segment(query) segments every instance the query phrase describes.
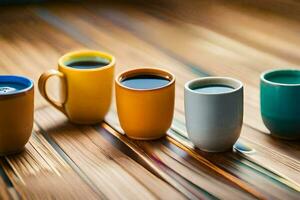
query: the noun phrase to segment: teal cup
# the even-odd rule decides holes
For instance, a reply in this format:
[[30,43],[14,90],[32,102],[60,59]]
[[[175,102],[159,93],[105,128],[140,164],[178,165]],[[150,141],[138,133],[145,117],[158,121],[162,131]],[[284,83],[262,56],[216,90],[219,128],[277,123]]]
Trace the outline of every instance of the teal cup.
[[294,69],[279,69],[265,72],[261,75],[260,88],[260,93],[261,113],[263,121],[265,125],[270,131],[272,136],[274,136],[283,139],[293,140],[300,139],[300,70]]

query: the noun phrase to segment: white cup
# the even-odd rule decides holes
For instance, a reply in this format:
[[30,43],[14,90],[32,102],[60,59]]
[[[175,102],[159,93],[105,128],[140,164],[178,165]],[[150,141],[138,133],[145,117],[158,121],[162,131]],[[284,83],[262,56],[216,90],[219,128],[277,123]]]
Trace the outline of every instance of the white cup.
[[[223,152],[231,149],[239,137],[243,121],[243,83],[235,79],[224,77],[206,77],[192,80],[185,84],[184,100],[185,108],[185,119],[189,138],[195,146],[204,151],[213,152]],[[215,86],[213,85],[219,85],[230,87],[230,91],[209,93],[194,90],[201,87]]]

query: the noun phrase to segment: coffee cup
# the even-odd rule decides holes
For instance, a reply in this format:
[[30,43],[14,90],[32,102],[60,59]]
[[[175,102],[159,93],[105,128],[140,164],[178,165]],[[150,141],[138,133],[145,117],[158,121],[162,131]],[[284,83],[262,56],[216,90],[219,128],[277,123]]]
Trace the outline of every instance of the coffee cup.
[[184,95],[185,117],[188,135],[189,138],[195,146],[204,151],[213,152],[220,152],[230,150],[239,137],[241,130],[243,119],[243,84],[239,81],[231,78],[223,77],[207,77],[203,78],[198,78],[190,81],[185,84]]
[[116,94],[117,111],[120,123],[122,128],[128,137],[140,140],[148,140],[157,139],[166,135],[166,131],[170,128],[172,122],[174,110],[175,90],[175,76],[169,72],[161,69],[151,68],[141,68],[137,69],[133,69],[119,74],[115,80]]
[[22,76],[6,75],[0,75],[0,112],[1,110],[0,119],[0,156],[16,153],[20,152],[28,141],[31,135],[32,130],[33,126],[34,114],[34,86],[33,81],[27,78]]
[[296,69],[277,69],[262,73],[261,77],[260,86],[260,97],[261,113],[263,121],[265,125],[270,131],[272,136],[283,139],[287,139],[292,140],[300,139],[300,70]]
[[[39,90],[41,94],[48,102],[67,116],[71,122],[79,124],[93,124],[99,122],[101,122],[108,111],[111,103],[114,70],[115,64],[115,58],[111,55],[103,52],[91,50],[82,50],[69,53],[66,54],[59,59],[58,64],[58,69],[56,70],[52,69],[42,74],[39,80]],[[62,81],[62,86],[60,89],[61,96],[64,97],[62,102],[57,101],[50,97],[47,92],[46,85],[48,79],[54,76],[59,77]]]

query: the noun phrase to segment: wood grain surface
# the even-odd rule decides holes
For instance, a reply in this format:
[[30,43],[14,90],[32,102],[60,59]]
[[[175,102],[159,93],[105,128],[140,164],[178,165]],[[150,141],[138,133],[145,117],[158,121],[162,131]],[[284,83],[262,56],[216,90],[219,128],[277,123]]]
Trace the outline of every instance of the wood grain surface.
[[[160,67],[168,70],[176,75],[176,101],[174,120],[167,137],[160,140],[148,142],[130,140],[123,133],[118,121],[114,100],[104,123],[92,126],[77,126],[68,122],[66,117],[46,103],[36,89],[35,96],[35,126],[31,139],[21,154],[1,158],[0,179],[0,199],[185,199],[299,199],[300,191],[300,141],[283,141],[271,137],[262,122],[259,109],[259,77],[261,72],[275,68],[300,68],[299,44],[300,19],[298,15],[300,6],[296,1],[267,0],[259,1],[195,1],[160,0],[162,1],[122,1],[118,3],[110,4],[104,2],[47,4],[22,6],[0,7],[0,73],[25,75],[37,81],[41,73],[49,69],[56,68],[58,58],[66,52],[86,48],[110,52],[117,58],[116,74],[133,67]],[[194,78],[213,75],[234,77],[241,80],[245,86],[245,107],[244,124],[239,142],[256,149],[254,154],[242,154],[234,151],[218,154],[205,153],[195,149],[188,139],[185,129],[183,91],[184,82]],[[47,87],[57,99],[58,80],[51,80]]]

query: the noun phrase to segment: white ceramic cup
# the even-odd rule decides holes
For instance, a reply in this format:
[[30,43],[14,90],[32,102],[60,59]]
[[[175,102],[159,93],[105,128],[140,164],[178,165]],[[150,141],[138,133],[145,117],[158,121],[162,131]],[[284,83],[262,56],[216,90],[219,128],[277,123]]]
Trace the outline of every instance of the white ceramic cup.
[[[243,86],[242,82],[235,79],[224,77],[206,77],[192,80],[185,84],[184,100],[185,108],[185,119],[189,138],[195,146],[204,151],[213,152],[220,152],[230,150],[239,137],[243,121]],[[208,86],[212,86],[215,85],[229,86],[233,89],[226,92],[206,93],[198,91],[195,91],[196,88]]]

